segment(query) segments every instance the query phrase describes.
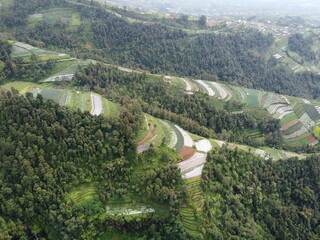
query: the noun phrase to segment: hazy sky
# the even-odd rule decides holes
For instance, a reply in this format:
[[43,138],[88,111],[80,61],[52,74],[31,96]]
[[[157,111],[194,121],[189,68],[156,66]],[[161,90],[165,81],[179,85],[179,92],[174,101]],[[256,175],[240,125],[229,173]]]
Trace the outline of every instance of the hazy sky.
[[207,14],[217,12],[247,12],[256,13],[262,12],[293,13],[297,14],[301,13],[320,12],[320,0],[100,0],[114,3],[116,4],[143,8],[148,10],[165,11],[168,9],[175,9],[179,12],[192,13],[202,13]]

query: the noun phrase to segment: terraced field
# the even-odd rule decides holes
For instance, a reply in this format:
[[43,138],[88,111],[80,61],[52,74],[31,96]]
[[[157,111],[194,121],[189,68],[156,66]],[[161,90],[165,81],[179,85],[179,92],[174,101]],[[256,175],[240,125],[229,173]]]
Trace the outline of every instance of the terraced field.
[[182,224],[186,231],[190,234],[197,239],[199,236],[199,232],[201,224],[203,221],[204,196],[200,185],[201,181],[201,177],[199,176],[197,177],[191,178],[186,181],[189,192],[189,198],[188,198],[186,203],[181,205],[180,209],[179,210],[182,221]]
[[41,48],[34,47],[28,44],[20,42],[14,42],[13,44],[11,56],[14,58],[20,57],[28,60],[31,56],[32,55],[34,55],[38,56],[40,60],[45,61],[50,60],[48,59],[57,60],[70,59],[70,55],[68,54],[64,54],[52,51],[40,49]]
[[73,188],[70,192],[70,193],[67,197],[68,200],[73,202],[76,203],[80,203],[80,202],[85,200],[94,198],[94,197],[98,196],[98,187],[97,183],[85,183],[87,184],[82,184],[77,187]]

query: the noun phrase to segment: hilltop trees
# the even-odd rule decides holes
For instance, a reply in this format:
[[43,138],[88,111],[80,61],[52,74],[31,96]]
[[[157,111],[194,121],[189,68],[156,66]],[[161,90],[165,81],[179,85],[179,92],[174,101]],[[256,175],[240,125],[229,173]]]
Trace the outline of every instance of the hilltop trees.
[[272,239],[276,240],[285,239],[319,239],[319,226],[319,205],[320,195],[319,188],[320,180],[319,170],[320,160],[317,156],[310,157],[305,160],[292,159],[275,162],[266,161],[254,155],[237,149],[235,151],[224,148],[208,154],[208,162],[203,170],[202,185],[207,196],[205,204],[205,210],[207,235],[208,239],[234,239],[238,238],[249,239]]

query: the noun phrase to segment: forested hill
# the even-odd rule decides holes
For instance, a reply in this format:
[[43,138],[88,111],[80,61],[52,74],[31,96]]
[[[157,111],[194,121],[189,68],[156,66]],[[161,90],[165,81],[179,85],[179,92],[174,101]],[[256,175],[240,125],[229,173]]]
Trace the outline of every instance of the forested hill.
[[[141,112],[135,102],[125,101],[118,119],[108,119],[64,108],[50,101],[44,101],[40,94],[35,100],[33,95],[19,96],[17,91],[1,92],[0,99],[0,239],[75,239],[108,239],[112,231],[131,232],[132,239],[190,239],[182,229],[177,220],[177,208],[185,195],[180,171],[175,164],[177,157],[173,151],[164,147],[165,158],[156,149],[144,157],[137,157],[131,141],[140,128]],[[133,207],[150,214],[140,214],[126,217]],[[157,209],[156,213],[145,211],[145,205]],[[131,205],[123,198],[126,196],[134,196]],[[109,209],[115,198],[118,202],[113,209]],[[155,160],[160,162],[155,164]]]
[[[147,70],[153,73],[169,73],[184,76],[195,76],[210,80],[218,80],[253,88],[266,90],[284,94],[308,97],[319,97],[319,76],[312,73],[301,73],[295,74],[286,67],[278,67],[272,59],[266,53],[275,40],[271,34],[265,34],[253,29],[240,29],[227,34],[206,33],[202,34],[191,34],[178,29],[159,24],[136,22],[130,22],[105,10],[98,4],[93,2],[81,1],[81,4],[61,1],[34,1],[23,1],[23,8],[21,0],[16,0],[10,12],[3,14],[1,18],[3,25],[8,27],[15,26],[15,35],[21,40],[33,44],[63,49],[82,58],[91,58]],[[36,13],[45,8],[49,8],[53,6],[59,6],[68,7],[80,12],[82,20],[80,26],[71,28],[66,24],[62,22],[39,21],[34,24],[28,24],[27,16],[32,13]]]
[[311,240],[320,239],[320,218],[319,209],[320,195],[319,188],[320,174],[319,170],[320,164],[320,158],[315,156],[302,161],[294,159],[276,162],[268,162],[251,154],[240,151],[232,151],[225,148],[209,154],[208,161],[203,174],[202,183],[207,199],[205,203],[205,227],[207,231],[207,239],[248,239],[291,240],[296,239]]

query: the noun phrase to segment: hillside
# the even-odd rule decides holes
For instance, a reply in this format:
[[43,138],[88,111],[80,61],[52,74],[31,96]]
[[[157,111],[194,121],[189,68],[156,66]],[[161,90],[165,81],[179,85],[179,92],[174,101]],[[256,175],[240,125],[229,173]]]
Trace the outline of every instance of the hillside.
[[37,0],[0,0],[0,84],[0,240],[17,239],[43,239],[54,240],[67,239],[130,240],[143,239],[184,240],[207,239],[309,239],[319,239],[319,174],[320,104],[318,92],[318,63],[317,35],[307,31],[284,37],[262,32],[256,27],[207,26],[192,18],[184,17],[171,18],[160,14],[144,13],[99,4],[93,1]]
[[[265,34],[252,28],[244,28],[233,31],[228,34],[208,33],[191,34],[183,30],[154,22],[129,21],[115,13],[103,9],[99,4],[91,3],[85,1],[81,4],[70,1],[53,1],[42,2],[41,12],[38,5],[29,3],[27,5],[16,0],[11,12],[6,12],[2,18],[3,25],[14,29],[12,34],[20,40],[33,44],[62,49],[82,58],[89,58],[145,70],[155,73],[169,73],[182,76],[190,76],[208,79],[212,79],[256,89],[262,89],[284,94],[316,98],[319,87],[317,84],[319,76],[310,72],[302,73],[295,73],[287,67],[276,66],[272,65],[272,56],[265,54],[273,44],[275,38],[270,34]],[[49,10],[51,6],[65,6],[59,9]],[[11,21],[16,18],[16,23]],[[300,88],[303,82],[304,87]]]

